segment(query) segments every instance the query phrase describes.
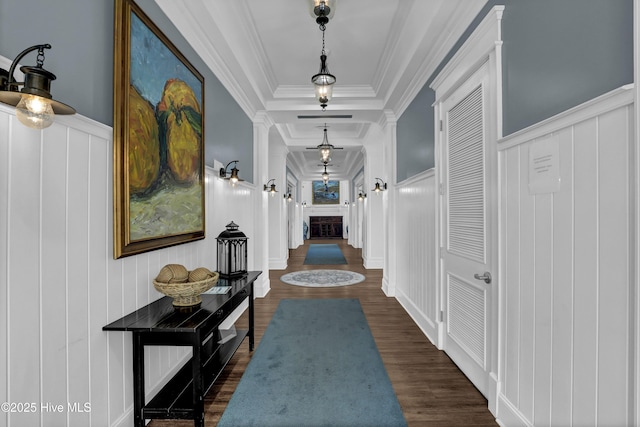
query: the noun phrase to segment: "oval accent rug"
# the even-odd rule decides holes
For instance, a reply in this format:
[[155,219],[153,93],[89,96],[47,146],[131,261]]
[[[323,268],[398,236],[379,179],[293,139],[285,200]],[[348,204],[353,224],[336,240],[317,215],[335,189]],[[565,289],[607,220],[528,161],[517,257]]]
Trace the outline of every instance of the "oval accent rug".
[[317,270],[310,270],[288,273],[280,277],[280,280],[287,284],[300,286],[313,287],[334,287],[352,285],[364,281],[365,277],[361,274],[354,272],[343,270],[334,270],[321,269]]

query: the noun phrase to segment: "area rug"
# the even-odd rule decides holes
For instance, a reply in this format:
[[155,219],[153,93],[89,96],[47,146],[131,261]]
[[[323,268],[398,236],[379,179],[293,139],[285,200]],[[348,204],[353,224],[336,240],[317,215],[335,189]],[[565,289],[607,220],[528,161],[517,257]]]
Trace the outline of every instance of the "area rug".
[[307,252],[304,262],[307,265],[331,265],[348,264],[341,250],[337,244],[311,244]]
[[219,427],[259,426],[263,427],[376,426],[384,427],[407,426],[404,417],[358,299],[284,299],[280,303],[218,424]]
[[287,284],[300,286],[313,287],[332,287],[352,285],[364,281],[365,277],[359,273],[343,270],[317,269],[319,270],[310,270],[288,273],[280,277],[280,280]]

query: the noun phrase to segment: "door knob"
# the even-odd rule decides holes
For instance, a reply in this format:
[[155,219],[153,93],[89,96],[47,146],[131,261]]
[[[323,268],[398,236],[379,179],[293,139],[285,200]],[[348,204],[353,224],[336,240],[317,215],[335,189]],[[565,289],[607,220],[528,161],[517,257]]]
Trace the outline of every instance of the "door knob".
[[483,280],[486,282],[484,283],[490,284],[492,279],[491,276],[492,275],[488,272],[484,272],[484,274],[483,275],[477,274],[479,273],[474,274],[474,278],[478,280]]

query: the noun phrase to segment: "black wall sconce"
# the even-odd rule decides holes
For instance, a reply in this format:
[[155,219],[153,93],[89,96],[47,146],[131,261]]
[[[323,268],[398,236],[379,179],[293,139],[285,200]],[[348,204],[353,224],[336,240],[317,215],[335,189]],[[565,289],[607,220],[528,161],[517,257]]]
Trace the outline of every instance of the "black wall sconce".
[[292,195],[289,191],[289,193],[284,195],[284,198],[288,201],[286,202],[291,202],[292,200]]
[[[13,61],[8,72],[0,68],[0,102],[17,107],[16,115],[19,121],[28,127],[35,129],[42,129],[51,125],[55,114],[66,115],[75,114],[75,109],[63,103],[52,99],[50,91],[51,81],[56,79],[55,75],[42,67],[44,62],[44,49],[51,49],[51,44],[41,44],[30,47],[21,52]],[[20,60],[27,54],[36,50],[38,51],[36,66],[21,66],[20,70],[24,73],[24,82],[17,82],[14,77],[14,71]],[[24,86],[19,92],[18,86]]]
[[[387,185],[383,180],[379,178],[375,178],[376,180],[374,188],[371,190],[376,192],[376,194],[381,193],[379,192],[384,191],[387,189]],[[382,182],[382,186],[381,184]]]
[[265,185],[264,183],[263,189],[265,192],[269,192],[271,196],[273,196],[278,192],[276,189],[275,179],[270,179]]
[[[238,176],[239,169],[236,167],[239,162],[238,160],[233,160],[227,164],[224,168],[221,168],[219,173],[220,177],[226,180],[229,180],[232,186],[238,182],[243,181]],[[230,172],[230,176],[227,176],[227,171],[229,167],[233,163],[234,165]]]
[[360,192],[358,196],[358,200],[361,201],[362,201],[367,197],[365,193]]

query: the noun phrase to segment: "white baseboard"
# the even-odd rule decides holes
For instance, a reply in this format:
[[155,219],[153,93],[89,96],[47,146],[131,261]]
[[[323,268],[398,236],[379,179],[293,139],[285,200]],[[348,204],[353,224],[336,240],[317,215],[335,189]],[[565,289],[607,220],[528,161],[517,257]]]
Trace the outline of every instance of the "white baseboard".
[[496,421],[499,425],[507,427],[531,427],[532,425],[516,408],[503,394],[499,393],[497,399]]

